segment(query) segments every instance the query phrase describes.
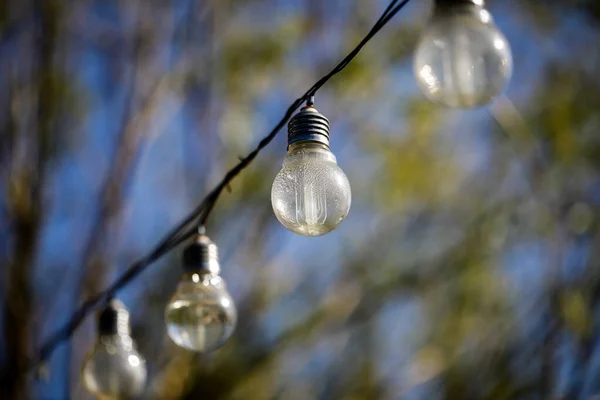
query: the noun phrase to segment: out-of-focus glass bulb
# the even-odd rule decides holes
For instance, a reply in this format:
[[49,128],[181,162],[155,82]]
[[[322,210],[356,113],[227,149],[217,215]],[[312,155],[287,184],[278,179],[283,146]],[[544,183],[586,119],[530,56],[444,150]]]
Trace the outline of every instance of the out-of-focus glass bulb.
[[304,236],[316,236],[325,234],[336,228],[348,214],[351,203],[351,191],[348,179],[336,162],[336,158],[329,148],[329,121],[312,106],[306,106],[289,122],[288,151],[283,161],[283,168],[277,175],[273,183],[271,195],[272,204],[276,217],[287,229]]
[[236,310],[233,300],[225,288],[224,281],[219,277],[210,278],[201,276],[197,274],[186,274],[180,282],[176,292],[167,307],[166,312],[167,329],[169,337],[178,345],[192,351],[207,352],[217,349],[226,342],[233,332],[236,324]]
[[510,46],[506,38],[497,28],[490,13],[483,8],[483,0],[436,0],[435,12],[420,40],[414,58],[414,70],[418,84],[423,92],[430,100],[447,106],[465,108],[481,106],[487,104],[496,96],[502,93],[512,74],[512,58]]
[[207,352],[217,349],[225,343],[234,331],[237,319],[237,312],[233,299],[227,291],[223,279],[219,276],[220,268],[218,261],[217,247],[206,235],[199,235],[196,241],[184,251],[184,274],[175,293],[166,308],[165,315],[168,335],[178,345],[189,350],[200,352]]
[[82,368],[82,380],[85,388],[101,400],[121,400],[138,398],[143,392],[146,384],[147,372],[145,359],[139,354],[130,335],[129,314],[123,304],[117,300],[111,300],[108,306],[100,313],[99,317],[97,342],[86,356]]

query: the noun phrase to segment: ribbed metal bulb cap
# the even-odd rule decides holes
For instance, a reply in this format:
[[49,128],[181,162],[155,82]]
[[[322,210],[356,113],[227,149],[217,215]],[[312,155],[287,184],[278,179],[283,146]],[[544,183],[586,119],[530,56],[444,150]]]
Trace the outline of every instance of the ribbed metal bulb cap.
[[113,335],[130,336],[130,315],[127,309],[121,301],[113,298],[108,303],[98,314],[98,333],[100,336],[107,335]]
[[469,4],[481,7],[485,7],[485,1],[483,0],[435,0],[435,3],[436,7],[439,6],[449,7],[452,6]]
[[288,146],[294,143],[303,142],[317,142],[329,146],[329,120],[321,114],[319,112],[314,106],[305,106],[288,123]]
[[218,249],[215,243],[207,236],[203,234],[196,235],[195,241],[184,250],[183,257],[183,268],[186,273],[196,273],[201,275],[208,274],[216,276],[220,274],[220,266],[218,256]]

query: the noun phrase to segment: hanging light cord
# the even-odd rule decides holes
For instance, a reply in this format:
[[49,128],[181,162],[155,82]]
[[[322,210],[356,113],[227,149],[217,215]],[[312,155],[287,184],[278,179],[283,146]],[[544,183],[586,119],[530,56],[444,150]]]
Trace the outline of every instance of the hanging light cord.
[[44,364],[59,345],[70,338],[87,316],[99,306],[115,296],[117,292],[132,281],[152,263],[183,242],[195,235],[204,226],[222,191],[227,188],[231,181],[255,159],[259,152],[267,146],[276,136],[302,104],[307,101],[326,83],[335,75],[342,71],[356,56],[360,51],[410,0],[392,0],[382,15],[363,39],[335,68],[317,82],[300,97],[293,102],[277,125],[259,143],[256,148],[231,169],[226,174],[220,182],[185,219],[163,238],[155,248],[147,255],[138,260],[125,271],[113,284],[103,291],[87,299],[76,311],[65,325],[49,337],[42,345],[36,357],[28,363],[28,370]]

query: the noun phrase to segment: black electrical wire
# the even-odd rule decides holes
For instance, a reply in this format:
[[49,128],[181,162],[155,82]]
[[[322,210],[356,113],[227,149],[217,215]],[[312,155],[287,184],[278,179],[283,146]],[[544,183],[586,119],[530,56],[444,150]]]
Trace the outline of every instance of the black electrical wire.
[[204,226],[221,193],[239,173],[247,167],[256,157],[276,136],[302,104],[307,101],[326,83],[335,75],[343,70],[356,56],[360,51],[409,1],[392,0],[384,12],[360,43],[333,69],[329,73],[319,80],[300,97],[293,102],[277,125],[259,143],[256,148],[231,169],[226,174],[220,182],[202,201],[192,212],[163,238],[150,253],[135,262],[110,286],[102,292],[86,300],[76,311],[65,325],[49,337],[42,345],[36,357],[28,363],[28,370],[44,364],[59,345],[70,338],[86,317],[100,305],[104,304],[120,290],[132,281],[150,265],[183,242],[192,237]]
[[259,144],[256,149],[243,159],[232,169],[228,172],[221,182],[206,198],[206,212],[200,220],[200,225],[205,225],[207,219],[223,189],[227,187],[232,180],[248,165],[249,165],[262,149],[267,146],[288,121],[301,104],[310,99],[316,92],[320,88],[335,75],[340,72],[349,64],[372,37],[380,31],[399,10],[411,0],[405,0],[396,6],[397,0],[393,0],[390,4],[368,34],[363,39],[334,69],[316,83],[290,106],[282,119],[270,133]]

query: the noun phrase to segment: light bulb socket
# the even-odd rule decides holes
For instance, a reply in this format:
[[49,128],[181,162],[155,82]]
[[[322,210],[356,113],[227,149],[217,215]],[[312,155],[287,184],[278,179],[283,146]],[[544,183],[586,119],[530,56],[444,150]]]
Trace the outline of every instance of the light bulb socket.
[[472,5],[484,8],[485,4],[485,0],[435,0],[435,4],[436,8],[439,7],[451,7],[459,5]]
[[329,120],[324,116],[312,105],[309,105],[302,108],[288,123],[288,147],[294,143],[309,142],[319,143],[329,147]]
[[202,275],[207,275],[218,276],[220,272],[220,266],[218,256],[218,249],[215,243],[207,236],[203,234],[196,235],[195,241],[186,248],[183,253],[183,268],[185,273],[192,273]]
[[493,24],[494,20],[492,15],[485,7],[484,0],[435,0],[435,6],[433,14],[433,20],[435,21],[439,18],[443,18],[457,16],[468,16],[484,24]]
[[106,306],[98,314],[98,336],[112,335],[129,336],[130,334],[130,315],[127,309],[120,300],[114,298],[109,300]]

